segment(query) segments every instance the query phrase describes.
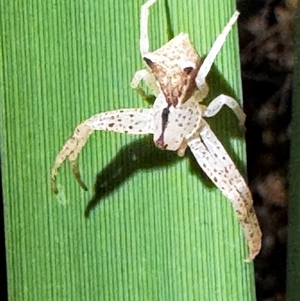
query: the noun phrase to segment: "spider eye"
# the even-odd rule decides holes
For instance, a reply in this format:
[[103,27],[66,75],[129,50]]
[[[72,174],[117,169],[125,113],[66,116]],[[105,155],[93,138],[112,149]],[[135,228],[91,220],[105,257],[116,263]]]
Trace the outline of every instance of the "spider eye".
[[148,65],[151,69],[154,63],[149,59],[145,57],[143,58],[147,65]]
[[188,74],[190,74],[193,70],[195,68],[191,67],[185,67],[183,70]]

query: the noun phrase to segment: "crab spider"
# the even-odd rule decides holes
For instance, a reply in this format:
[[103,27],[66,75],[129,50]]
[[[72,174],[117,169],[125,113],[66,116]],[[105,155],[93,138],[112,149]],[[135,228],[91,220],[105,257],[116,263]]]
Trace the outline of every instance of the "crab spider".
[[69,161],[76,179],[83,189],[88,190],[81,178],[77,163],[77,157],[91,134],[97,130],[104,130],[122,133],[135,134],[152,134],[156,146],[162,149],[176,151],[179,156],[183,156],[187,147],[190,148],[198,163],[213,182],[231,202],[242,228],[249,247],[249,256],[247,261],[252,261],[261,249],[261,231],[253,207],[252,196],[246,183],[222,145],[212,131],[203,117],[211,117],[217,114],[225,104],[234,112],[241,124],[245,122],[245,115],[235,99],[222,94],[213,100],[208,106],[200,105],[201,101],[207,96],[208,88],[205,79],[217,55],[225,42],[227,36],[240,14],[236,11],[214,43],[206,58],[202,61],[190,41],[187,33],[180,33],[160,48],[153,52],[149,51],[148,26],[149,9],[158,0],[148,0],[141,8],[140,31],[140,53],[148,68],[136,72],[131,83],[132,88],[139,89],[140,82],[144,81],[156,97],[153,108],[119,109],[94,115],[77,126],[72,137],[68,139],[62,149],[56,157],[51,173],[52,190],[57,193],[56,179],[59,167],[65,160]]

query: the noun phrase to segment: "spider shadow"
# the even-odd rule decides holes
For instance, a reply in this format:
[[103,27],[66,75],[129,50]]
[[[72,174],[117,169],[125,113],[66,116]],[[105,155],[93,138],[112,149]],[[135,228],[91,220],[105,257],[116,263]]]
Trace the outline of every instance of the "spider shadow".
[[[85,217],[88,217],[92,210],[98,205],[101,200],[113,192],[136,172],[140,170],[150,169],[154,170],[168,167],[182,159],[174,152],[161,150],[154,146],[152,135],[137,140],[121,148],[111,163],[107,165],[104,169],[97,174],[94,186],[94,192],[93,196],[85,208]],[[228,109],[223,108],[216,118],[207,119],[212,128],[230,156],[240,170],[242,164],[235,153],[230,144],[230,138],[235,137],[243,138],[242,132],[238,125],[238,122],[234,114]],[[212,83],[210,86],[212,91],[209,95],[207,104],[212,99],[223,93],[236,98],[234,92],[216,67],[213,67],[208,78],[208,84]],[[189,170],[201,180],[208,188],[213,189],[215,186],[199,166],[189,148],[185,154],[189,161]],[[226,126],[228,130],[224,131],[224,124],[218,121],[218,117],[222,114],[226,121]]]
[[176,152],[164,151],[156,147],[153,142],[152,136],[148,136],[138,139],[127,145],[121,148],[111,163],[106,166],[107,167],[97,174],[94,186],[94,194],[85,209],[85,217],[88,217],[90,213],[100,201],[114,191],[123,183],[132,176],[139,170],[154,169],[152,170],[159,169],[175,164],[180,159],[177,155]]
[[[175,164],[180,160],[185,159],[179,157],[176,152],[161,150],[154,145],[152,136],[147,136],[134,141],[128,145],[122,147],[113,160],[101,171],[97,174],[95,183],[94,184],[94,192],[93,196],[85,208],[85,217],[88,218],[92,210],[107,196],[112,193],[138,171],[143,170],[158,170]],[[191,169],[193,170],[193,174],[195,174],[209,187],[213,189],[214,185],[198,165],[189,149],[186,151],[186,156],[190,162]]]

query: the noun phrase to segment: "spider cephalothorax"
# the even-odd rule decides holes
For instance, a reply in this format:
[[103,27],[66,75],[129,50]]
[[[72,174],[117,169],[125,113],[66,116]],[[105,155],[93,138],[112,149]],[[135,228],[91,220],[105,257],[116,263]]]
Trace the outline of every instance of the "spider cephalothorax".
[[[149,67],[166,99],[167,103],[175,107],[179,104],[182,104],[191,97],[196,88],[195,77],[196,77],[200,67],[200,58],[189,39],[188,34],[182,33],[175,37],[156,51],[145,54],[143,58]],[[188,49],[188,51],[181,51],[184,49]]]

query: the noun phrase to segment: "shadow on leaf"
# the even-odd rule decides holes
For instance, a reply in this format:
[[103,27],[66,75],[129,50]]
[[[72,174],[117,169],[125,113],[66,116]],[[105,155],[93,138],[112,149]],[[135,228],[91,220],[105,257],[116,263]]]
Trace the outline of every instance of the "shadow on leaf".
[[145,169],[158,169],[166,167],[176,163],[180,159],[175,152],[165,151],[161,150],[154,146],[152,136],[146,136],[148,137],[141,138],[122,148],[120,150],[112,162],[103,170],[97,174],[94,186],[94,194],[87,206],[85,212],[85,216],[88,217],[90,212],[103,198],[111,193],[121,185],[124,181],[132,176],[137,171]]

